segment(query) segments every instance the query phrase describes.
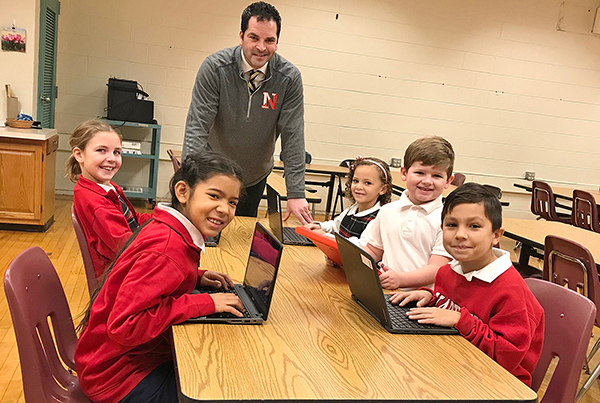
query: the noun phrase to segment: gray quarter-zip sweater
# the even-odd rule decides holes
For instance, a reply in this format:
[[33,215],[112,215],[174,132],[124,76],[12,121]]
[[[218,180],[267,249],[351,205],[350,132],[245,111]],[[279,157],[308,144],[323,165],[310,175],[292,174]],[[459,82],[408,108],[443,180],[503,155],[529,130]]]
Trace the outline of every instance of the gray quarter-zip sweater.
[[243,75],[241,59],[241,46],[220,50],[205,59],[198,72],[187,117],[182,157],[191,152],[201,152],[207,147],[225,154],[237,162],[243,170],[244,186],[252,186],[265,178],[273,168],[273,155],[277,138],[281,135],[282,143],[282,155],[284,160],[287,194],[289,198],[304,198],[305,162],[303,89],[300,71],[276,52],[269,62],[266,76],[254,93],[250,94],[247,82]]

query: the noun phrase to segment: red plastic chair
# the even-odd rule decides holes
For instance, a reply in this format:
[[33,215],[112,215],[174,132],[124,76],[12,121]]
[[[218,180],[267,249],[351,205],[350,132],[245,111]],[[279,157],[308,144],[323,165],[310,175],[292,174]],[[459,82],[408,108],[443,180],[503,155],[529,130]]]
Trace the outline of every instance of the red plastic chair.
[[20,253],[9,265],[4,276],[4,287],[13,323],[19,354],[25,399],[29,403],[59,402],[80,403],[91,401],[81,391],[75,371],[74,356],[77,338],[67,300],[59,278],[45,252],[40,247],[31,247]]
[[72,222],[76,235],[82,257],[86,274],[89,294],[92,295],[98,285],[98,279],[97,279],[92,259],[85,234],[78,219],[74,206],[72,206],[71,211]]
[[538,391],[554,356],[559,358],[558,364],[540,403],[574,403],[582,367],[585,357],[596,314],[596,306],[588,299],[577,293],[553,283],[539,279],[527,278],[525,281],[545,311],[545,322],[544,343],[541,355],[537,365],[532,375],[532,389]]
[[531,211],[535,216],[536,215],[549,221],[557,221],[571,224],[571,214],[560,214],[556,212],[555,198],[551,187],[547,183],[540,181],[532,181],[532,188]]
[[575,226],[600,233],[600,226],[596,201],[594,197],[588,192],[574,189],[573,192],[573,202],[572,219],[571,224]]
[[[544,254],[544,264],[542,278],[546,280],[568,288],[588,298],[598,307],[600,303],[600,287],[598,273],[594,258],[588,249],[581,245],[568,239],[552,235],[548,235],[545,239]],[[600,363],[594,370],[580,391],[580,395],[586,392],[594,381],[600,374]],[[600,347],[600,338],[595,344],[586,359],[586,371],[587,364]],[[600,325],[600,308],[595,318],[596,325]]]
[[451,184],[456,186],[458,187],[464,184],[466,177],[464,174],[456,172],[455,174],[454,172],[454,178]]

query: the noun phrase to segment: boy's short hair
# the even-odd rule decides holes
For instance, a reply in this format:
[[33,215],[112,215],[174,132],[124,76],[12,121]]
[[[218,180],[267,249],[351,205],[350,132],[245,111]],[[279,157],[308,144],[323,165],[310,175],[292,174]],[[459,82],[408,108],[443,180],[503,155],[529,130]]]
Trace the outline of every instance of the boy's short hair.
[[502,207],[498,198],[482,185],[469,182],[460,186],[448,195],[445,200],[442,212],[442,223],[444,220],[445,216],[453,210],[453,208],[461,204],[476,204],[483,203],[485,215],[491,222],[493,231],[500,229],[502,225]]
[[405,151],[404,158],[404,167],[407,171],[415,162],[420,162],[424,165],[430,165],[445,169],[449,179],[452,174],[455,155],[452,145],[448,141],[441,137],[437,136],[429,136],[420,138],[412,142]]

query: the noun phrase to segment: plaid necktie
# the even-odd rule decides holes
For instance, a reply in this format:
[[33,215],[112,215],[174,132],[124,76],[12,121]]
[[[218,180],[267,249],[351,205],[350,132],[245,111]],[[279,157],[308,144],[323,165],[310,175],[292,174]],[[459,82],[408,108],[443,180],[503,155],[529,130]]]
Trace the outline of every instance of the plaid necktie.
[[249,72],[248,89],[249,87],[250,94],[252,94],[256,91],[256,87],[254,83],[254,81],[258,76],[260,72],[260,70],[251,69]]
[[122,198],[118,195],[119,200],[122,208],[123,213],[128,223],[129,227],[132,232],[136,229],[138,228],[138,224],[132,212],[129,208],[128,206]]

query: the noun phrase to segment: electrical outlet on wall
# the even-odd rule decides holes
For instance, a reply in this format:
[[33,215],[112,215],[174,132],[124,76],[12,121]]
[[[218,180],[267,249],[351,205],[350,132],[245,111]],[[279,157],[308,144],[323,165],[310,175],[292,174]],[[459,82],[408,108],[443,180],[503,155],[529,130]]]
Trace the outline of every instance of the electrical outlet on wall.
[[390,164],[391,167],[400,168],[401,166],[401,158],[392,158]]
[[530,171],[526,171],[525,174],[525,180],[530,181],[536,180],[535,179],[535,172]]

